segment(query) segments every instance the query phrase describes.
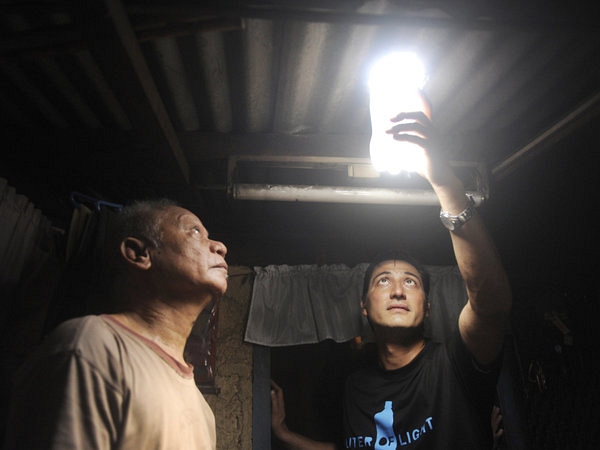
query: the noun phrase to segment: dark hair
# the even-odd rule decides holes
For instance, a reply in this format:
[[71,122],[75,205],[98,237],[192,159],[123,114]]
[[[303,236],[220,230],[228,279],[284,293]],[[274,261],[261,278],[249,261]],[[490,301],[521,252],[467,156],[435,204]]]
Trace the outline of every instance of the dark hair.
[[403,261],[410,264],[415,267],[415,268],[421,277],[425,294],[428,298],[430,283],[429,273],[426,270],[422,263],[406,252],[401,250],[390,250],[378,254],[369,265],[366,270],[364,276],[362,298],[364,300],[369,289],[371,278],[376,267],[386,261]]

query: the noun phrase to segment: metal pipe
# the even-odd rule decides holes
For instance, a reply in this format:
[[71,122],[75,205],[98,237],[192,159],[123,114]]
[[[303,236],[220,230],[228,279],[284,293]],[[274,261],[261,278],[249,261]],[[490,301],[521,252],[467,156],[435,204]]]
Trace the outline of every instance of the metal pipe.
[[[366,188],[335,186],[282,185],[264,184],[233,184],[232,190],[233,199],[241,200],[281,201],[298,202],[352,203],[391,205],[405,205],[434,206],[439,205],[439,201],[435,193],[431,190],[388,189],[384,188]],[[477,192],[468,192],[473,198],[477,207],[484,201],[484,196]]]
[[520,166],[530,158],[543,150],[545,145],[561,138],[575,127],[580,126],[587,120],[597,115],[600,110],[597,105],[600,103],[600,91],[596,93],[548,129],[535,138],[527,144],[498,164],[490,171],[496,181],[500,180],[511,174]]

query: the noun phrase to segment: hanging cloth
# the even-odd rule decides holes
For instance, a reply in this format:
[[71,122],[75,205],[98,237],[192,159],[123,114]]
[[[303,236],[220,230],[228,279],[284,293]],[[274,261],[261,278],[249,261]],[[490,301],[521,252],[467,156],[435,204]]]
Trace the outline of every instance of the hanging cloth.
[[107,286],[102,261],[102,252],[106,242],[106,235],[110,222],[122,206],[93,199],[82,194],[72,193],[71,200],[75,207],[73,211],[65,252],[66,267],[52,299],[45,326],[45,332],[48,332],[64,320],[89,314],[97,314],[111,312],[112,305],[108,304]]
[[[328,339],[343,343],[360,335],[367,341],[372,339],[370,328],[360,309],[364,272],[369,264],[363,263],[351,268],[344,265],[318,266],[314,265],[254,267],[255,277],[248,321],[245,336],[246,342],[267,346],[284,346],[316,343]],[[467,299],[464,283],[456,266],[425,266],[430,275],[430,293],[431,313],[426,323],[427,334],[432,338],[438,340],[447,336],[456,324],[458,316]]]

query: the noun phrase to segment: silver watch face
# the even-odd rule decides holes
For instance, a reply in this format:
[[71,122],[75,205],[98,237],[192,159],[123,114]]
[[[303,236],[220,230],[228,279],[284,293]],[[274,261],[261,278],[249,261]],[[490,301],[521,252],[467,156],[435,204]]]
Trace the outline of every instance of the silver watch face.
[[440,217],[441,221],[446,228],[452,231],[456,229],[458,224],[462,225],[462,221],[457,217],[451,217],[445,214],[441,214]]
[[466,209],[459,214],[455,216],[443,211],[440,214],[440,218],[444,226],[451,231],[458,229],[472,217],[474,208],[471,198],[470,202]]

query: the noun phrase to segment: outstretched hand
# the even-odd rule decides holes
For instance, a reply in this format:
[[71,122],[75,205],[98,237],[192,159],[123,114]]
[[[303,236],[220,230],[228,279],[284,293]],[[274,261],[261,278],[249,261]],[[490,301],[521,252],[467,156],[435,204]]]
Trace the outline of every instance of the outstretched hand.
[[390,120],[395,124],[386,132],[392,135],[394,140],[413,143],[422,148],[425,162],[422,170],[417,172],[432,184],[447,184],[453,175],[453,172],[450,167],[447,160],[447,155],[442,152],[440,139],[437,132],[428,116],[423,111],[416,111],[414,112],[401,112]]
[[333,443],[316,441],[292,431],[288,427],[286,423],[284,396],[283,389],[271,379],[271,418],[272,432],[285,447],[291,450],[336,450],[336,445]]
[[285,411],[284,394],[282,388],[276,384],[272,379],[271,382],[271,424],[273,432],[276,436],[279,436],[281,431],[287,431],[287,425],[285,421]]
[[494,405],[493,408],[491,418],[491,425],[493,433],[494,443],[493,449],[500,449],[500,441],[504,433],[504,430],[502,424],[502,417],[499,406]]
[[395,124],[386,133],[392,134],[394,139],[400,141],[412,142],[417,144],[425,149],[429,149],[430,143],[435,137],[435,130],[432,122],[426,114],[422,111],[416,111],[412,112],[401,112],[389,120]]

